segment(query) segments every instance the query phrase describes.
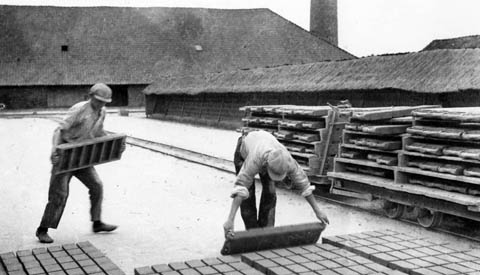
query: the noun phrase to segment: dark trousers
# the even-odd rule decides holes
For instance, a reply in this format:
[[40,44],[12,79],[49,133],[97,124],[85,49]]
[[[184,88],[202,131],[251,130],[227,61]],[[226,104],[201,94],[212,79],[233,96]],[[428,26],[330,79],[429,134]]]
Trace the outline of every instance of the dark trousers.
[[101,206],[103,198],[103,185],[96,171],[93,167],[87,168],[67,173],[63,173],[58,175],[51,175],[48,200],[41,222],[40,227],[49,228],[57,228],[62,215],[65,208],[67,199],[69,194],[69,184],[73,175],[77,178],[88,188],[90,197],[91,207],[90,212],[92,221],[99,221],[101,218]]
[[[275,215],[276,199],[275,184],[269,177],[267,172],[259,174],[262,185],[262,191],[259,208],[258,219],[257,218],[256,198],[255,191],[255,180],[248,190],[250,194],[248,198],[244,200],[240,206],[241,214],[246,229],[261,227],[273,227],[275,222]],[[234,163],[237,176],[243,164],[244,160],[241,155],[240,150],[242,139],[242,137],[240,137],[237,144],[234,155]]]

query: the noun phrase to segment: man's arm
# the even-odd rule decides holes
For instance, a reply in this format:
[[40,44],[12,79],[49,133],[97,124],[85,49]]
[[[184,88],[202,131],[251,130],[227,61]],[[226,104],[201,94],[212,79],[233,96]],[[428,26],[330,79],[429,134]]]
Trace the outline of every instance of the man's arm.
[[60,145],[62,140],[61,133],[61,128],[59,127],[57,127],[54,132],[52,139],[52,146],[51,157],[50,157],[52,165],[56,165],[58,163],[59,159],[59,157],[56,151],[56,146]]
[[311,194],[305,197],[305,198],[312,208],[317,217],[321,222],[325,224],[329,224],[329,221],[327,215],[322,211],[320,209],[317,204],[314,196],[312,195],[314,194]]
[[226,222],[224,224],[225,237],[232,236],[235,234],[233,232],[234,228],[234,222],[236,214],[243,200],[249,197],[249,193],[248,189],[254,182],[254,176],[259,173],[260,169],[259,160],[255,159],[255,156],[249,155],[244,162],[238,174],[236,179],[234,188],[231,194],[231,196],[233,199],[229,215]]
[[243,200],[243,198],[239,196],[235,196],[233,200],[232,199],[232,204],[230,210],[227,220],[224,224],[224,229],[225,237],[233,237],[234,235],[234,222],[236,214]]
[[289,172],[289,174],[294,186],[294,188],[299,190],[302,196],[304,196],[307,201],[312,208],[316,216],[321,222],[325,224],[329,224],[328,218],[324,212],[320,210],[313,194],[314,186],[312,186],[307,176],[303,170],[294,159],[295,164]]

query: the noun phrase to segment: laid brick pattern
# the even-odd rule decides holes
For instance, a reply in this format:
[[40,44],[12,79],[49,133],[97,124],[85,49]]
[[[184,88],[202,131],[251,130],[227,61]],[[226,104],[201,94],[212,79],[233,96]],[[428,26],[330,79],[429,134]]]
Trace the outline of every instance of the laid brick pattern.
[[413,275],[422,274],[436,275],[441,274],[480,274],[480,250],[460,250],[444,242],[415,237],[411,235],[390,230],[376,231],[322,238],[324,243],[333,245],[337,247],[342,248],[372,260],[378,264]]
[[360,256],[349,251],[329,244],[317,244],[311,245],[246,253],[241,255],[230,256],[189,261],[141,267],[135,269],[135,275],[152,275],[156,274],[181,275],[193,274],[191,275],[236,274],[240,275],[245,274],[262,274],[275,275],[298,274],[308,275],[311,274],[330,274],[334,275],[343,274],[380,274],[399,275],[404,273],[376,263],[370,259]]
[[152,275],[156,274],[169,275],[215,275],[219,274],[238,275],[254,275],[263,274],[251,266],[242,262],[240,256],[224,256],[216,258],[209,258],[198,260],[194,260],[183,262],[174,262],[167,264],[161,264],[157,265],[140,267],[134,269],[134,275]]
[[311,245],[263,251],[241,254],[242,261],[252,266],[264,274],[273,275],[300,274],[352,274],[356,275],[361,274],[390,274],[394,275],[401,274],[407,274],[400,271],[395,271],[389,267],[378,264],[369,259],[351,252],[345,249],[328,244],[316,244]]
[[0,275],[126,275],[123,271],[100,251],[87,241],[75,244],[68,244],[61,246],[54,246],[38,248],[31,250],[20,250],[15,253],[11,252],[0,254]]

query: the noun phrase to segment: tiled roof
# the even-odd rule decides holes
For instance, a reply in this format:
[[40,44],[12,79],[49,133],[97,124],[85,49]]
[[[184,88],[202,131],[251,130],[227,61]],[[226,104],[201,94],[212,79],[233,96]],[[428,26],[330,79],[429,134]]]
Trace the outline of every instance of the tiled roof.
[[[61,85],[88,84],[100,81],[108,83],[149,83],[159,76],[213,72],[243,68],[262,67],[274,65],[307,63],[326,60],[352,59],[352,55],[326,42],[311,35],[304,30],[267,9],[239,10],[226,10],[191,8],[138,8],[116,7],[66,7],[34,6],[0,6],[0,85]],[[68,51],[62,51],[62,46],[68,46]]]
[[416,92],[431,93],[454,92],[471,89],[480,89],[480,49],[462,49],[458,50],[438,50],[396,55],[375,56],[343,61],[321,62],[300,65],[282,66],[271,68],[260,68],[248,70],[240,70],[202,75],[164,78],[150,85],[143,91],[147,94],[175,94],[185,93],[189,94],[208,93],[249,92],[316,92],[342,90],[369,90],[396,89]]

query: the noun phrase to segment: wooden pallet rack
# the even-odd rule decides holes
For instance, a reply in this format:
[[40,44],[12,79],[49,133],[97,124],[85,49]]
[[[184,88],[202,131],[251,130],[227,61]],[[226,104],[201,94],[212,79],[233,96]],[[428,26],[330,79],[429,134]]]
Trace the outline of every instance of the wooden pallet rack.
[[56,147],[56,151],[59,156],[59,161],[52,169],[52,174],[59,174],[69,172],[88,167],[112,161],[119,160],[121,157],[122,152],[120,150],[125,141],[126,137],[124,134],[113,134],[102,137],[99,137],[76,143],[68,143],[59,145]]
[[285,105],[264,105],[260,106],[249,106],[241,107],[240,110],[246,112],[243,120],[243,127],[237,131],[252,131],[261,129],[271,133],[288,149],[291,154],[304,169],[312,182],[316,184],[330,184],[326,177],[326,172],[333,170],[333,158],[337,152],[341,131],[348,120],[349,113],[333,111],[332,107],[328,106],[307,106]]
[[[400,218],[407,206],[415,206],[417,218],[421,225],[429,227],[438,225],[441,221],[441,213],[446,213],[480,221],[480,172],[480,140],[472,140],[480,126],[472,121],[455,121],[450,115],[449,119],[433,119],[431,112],[449,112],[441,108],[428,108],[418,106],[411,110],[413,117],[407,117],[390,119],[391,124],[379,123],[369,117],[369,124],[355,118],[359,116],[352,115],[351,124],[347,125],[333,172],[327,173],[333,180],[332,191],[345,195],[357,194],[358,197],[370,198],[377,197],[385,199],[397,207],[386,209],[387,215],[394,218]],[[451,133],[463,132],[468,134],[466,140],[462,134],[456,135]],[[384,127],[384,125],[403,125],[400,127]],[[421,116],[428,110],[428,118]],[[412,125],[404,127],[409,119]],[[376,134],[371,129],[380,129]],[[421,128],[428,131],[421,132]]]
[[346,125],[343,134],[342,142],[339,147],[339,152],[335,161],[334,174],[330,174],[333,179],[331,193],[368,199],[372,199],[372,194],[343,187],[343,178],[339,178],[333,177],[346,173],[356,175],[361,179],[368,181],[371,176],[387,182],[394,181],[395,169],[398,163],[398,154],[402,147],[402,135],[406,133],[407,128],[412,125],[412,120],[411,113],[412,107],[389,107],[387,108],[352,108],[352,113],[350,123]]

